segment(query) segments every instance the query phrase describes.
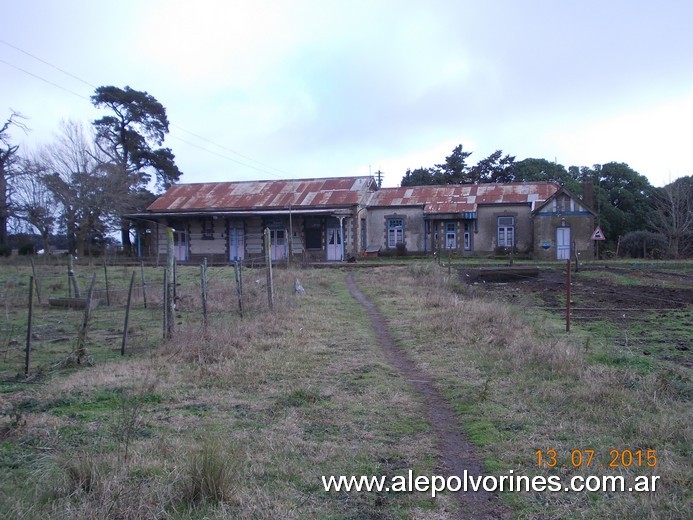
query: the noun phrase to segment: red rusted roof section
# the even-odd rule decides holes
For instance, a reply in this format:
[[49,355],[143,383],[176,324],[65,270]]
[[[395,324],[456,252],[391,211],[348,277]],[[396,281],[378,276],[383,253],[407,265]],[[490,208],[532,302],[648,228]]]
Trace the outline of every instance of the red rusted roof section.
[[536,203],[546,200],[558,190],[559,186],[555,183],[535,182],[522,183],[446,185],[401,187],[397,188],[382,188],[372,195],[369,205],[374,206],[422,206],[425,213],[459,213],[476,211],[478,205],[489,204],[530,204],[533,208]]
[[169,212],[241,210],[263,210],[295,208],[317,208],[351,206],[360,203],[367,192],[373,177],[342,177],[336,178],[232,182],[224,182],[174,185],[146,209],[152,212]]

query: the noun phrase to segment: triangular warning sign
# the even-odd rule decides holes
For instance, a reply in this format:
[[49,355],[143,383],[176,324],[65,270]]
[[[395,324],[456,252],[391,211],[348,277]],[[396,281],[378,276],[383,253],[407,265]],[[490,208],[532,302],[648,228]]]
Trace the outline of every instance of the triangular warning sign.
[[599,226],[597,226],[591,237],[592,240],[606,240],[606,239],[603,232]]

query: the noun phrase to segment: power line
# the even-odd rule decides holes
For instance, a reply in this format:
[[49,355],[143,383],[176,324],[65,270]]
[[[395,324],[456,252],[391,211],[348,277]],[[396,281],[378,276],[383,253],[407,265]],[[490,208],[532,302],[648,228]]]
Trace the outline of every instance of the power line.
[[[178,129],[203,141],[207,142],[224,150],[228,151],[237,155],[243,158],[251,161],[276,171],[282,174],[287,175],[291,175],[284,171],[267,164],[263,163],[234,150],[227,147],[219,144],[211,140],[200,135],[185,129],[175,124],[169,125]],[[233,161],[238,162],[234,160],[222,155],[216,154]],[[211,153],[215,153],[204,148],[198,147]]]
[[72,78],[82,83],[95,89],[97,87],[86,81],[68,72],[61,68],[54,65],[49,62],[42,59],[20,48],[15,46],[8,42],[4,40],[0,39],[0,43],[10,47],[40,62],[47,65]]
[[[280,177],[291,174],[285,171],[259,161],[209,139],[175,124],[170,123],[170,126],[175,128],[223,150],[225,150],[264,167],[273,170],[281,175],[243,162],[196,144],[190,142],[176,136],[170,136],[189,145],[235,163],[276,177]],[[51,63],[4,40],[0,39],[1,43],[26,55],[94,89],[98,88],[91,83]],[[0,58],[0,62],[48,84],[65,91],[77,97],[91,101],[89,97],[84,96],[45,78],[6,61]]]
[[75,92],[69,89],[40,76],[8,62],[0,58],[0,62],[1,62],[11,67],[35,78],[67,92],[75,96],[80,98],[89,100],[89,98]]
[[265,170],[249,164],[245,163],[222,154],[206,148],[202,146],[191,142],[177,136],[169,135],[170,137],[177,140],[189,145],[209,153],[215,155],[238,164],[276,177],[281,177],[279,174]]

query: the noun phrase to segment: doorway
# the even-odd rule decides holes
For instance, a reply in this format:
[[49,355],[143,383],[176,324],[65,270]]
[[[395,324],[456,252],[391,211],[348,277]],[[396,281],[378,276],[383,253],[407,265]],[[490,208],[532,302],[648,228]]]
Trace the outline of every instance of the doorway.
[[333,224],[328,224],[326,229],[327,237],[326,235],[327,261],[339,261],[343,260],[342,237],[341,228]]
[[566,260],[570,259],[571,253],[571,227],[558,227],[556,231],[556,248],[557,260]]
[[174,256],[177,261],[187,261],[188,244],[187,243],[187,236],[185,231],[173,230],[174,246]]

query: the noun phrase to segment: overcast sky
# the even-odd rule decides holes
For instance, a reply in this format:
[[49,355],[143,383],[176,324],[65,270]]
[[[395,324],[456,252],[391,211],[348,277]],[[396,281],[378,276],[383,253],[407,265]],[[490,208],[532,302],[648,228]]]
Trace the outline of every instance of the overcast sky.
[[554,160],[565,166],[589,166],[613,161],[627,163],[658,187],[693,172],[691,146],[693,139],[693,0],[504,0],[416,1],[340,0],[226,1],[122,0],[116,2],[64,0],[0,0],[0,115],[3,122],[13,109],[28,117],[29,136],[15,131],[11,137],[26,150],[52,140],[62,118],[88,123],[104,114],[93,108],[89,100],[96,86],[111,85],[147,91],[166,107],[172,129],[165,144],[173,150],[185,182],[361,175],[383,170],[385,186],[398,186],[406,169],[441,163],[458,143],[472,153],[471,164],[500,149],[520,160],[530,157]]

